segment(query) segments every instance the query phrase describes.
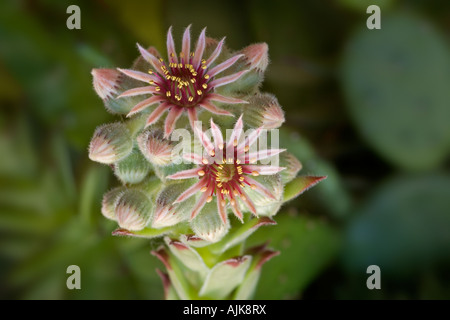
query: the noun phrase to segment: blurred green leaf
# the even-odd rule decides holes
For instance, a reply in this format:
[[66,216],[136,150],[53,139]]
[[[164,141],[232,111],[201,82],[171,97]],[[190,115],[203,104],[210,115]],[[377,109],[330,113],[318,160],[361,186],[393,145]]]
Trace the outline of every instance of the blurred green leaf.
[[356,213],[356,217],[349,225],[346,231],[343,259],[346,270],[364,274],[368,266],[374,264],[379,266],[383,274],[401,278],[410,276],[431,266],[435,266],[440,261],[450,258],[450,234],[447,229],[450,224],[450,176],[446,174],[434,174],[430,175],[408,175],[398,176],[383,184],[380,188]]
[[263,266],[260,283],[256,290],[255,299],[283,299],[296,298],[306,287],[332,260],[340,246],[340,237],[337,231],[329,225],[321,220],[309,218],[303,216],[293,217],[280,213],[276,216],[277,226],[265,229],[264,232],[256,232],[248,241],[249,246],[263,243],[270,239],[269,247],[281,251],[280,255],[274,258]]
[[450,109],[448,105],[450,98],[450,53],[442,35],[426,21],[410,14],[397,13],[395,14],[383,14],[382,30],[371,31],[364,26],[351,38],[342,60],[342,84],[348,103],[348,109],[359,132],[372,148],[387,160],[402,168],[414,170],[421,170],[434,168],[440,165],[450,152],[450,127],[448,121],[450,117]]

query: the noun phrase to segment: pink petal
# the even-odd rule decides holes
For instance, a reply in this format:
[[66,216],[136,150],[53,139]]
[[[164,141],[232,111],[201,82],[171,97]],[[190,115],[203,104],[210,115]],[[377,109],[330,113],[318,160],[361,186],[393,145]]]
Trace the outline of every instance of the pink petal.
[[246,157],[251,163],[274,156],[281,153],[282,152],[286,151],[286,149],[270,149],[266,150],[263,150],[255,152],[253,152],[247,155]]
[[192,107],[188,108],[188,115],[190,124],[192,129],[194,129],[195,121],[196,121],[198,120],[197,116],[197,112],[195,107]]
[[171,175],[166,178],[171,179],[187,179],[197,177],[199,177],[198,172],[202,169],[198,168],[193,168],[195,169],[184,170]]
[[208,153],[212,150],[214,150],[214,146],[211,142],[210,140],[202,130],[201,127],[197,126],[195,126],[194,129],[194,131],[197,136]]
[[264,186],[260,183],[253,179],[247,176],[245,177],[245,181],[249,183],[251,185],[255,186],[255,190],[259,192],[261,194],[272,199],[275,199],[275,196]]
[[243,215],[241,211],[238,207],[237,203],[236,204],[236,201],[234,205],[231,204],[231,207],[236,217],[239,218],[240,221],[243,222]]
[[242,119],[243,115],[241,115],[237,121],[233,129],[231,136],[228,141],[227,146],[227,148],[234,146],[235,139],[237,142],[242,134],[243,128],[243,121]]
[[186,190],[176,199],[174,203],[179,203],[184,201],[189,198],[196,193],[200,191],[202,187],[206,184],[206,179],[202,179],[190,187]]
[[177,54],[175,48],[175,46],[172,34],[172,27],[170,27],[167,34],[167,44],[168,60],[172,62],[178,63]]
[[117,68],[120,72],[128,76],[137,80],[145,82],[156,81],[157,79],[156,77],[151,75],[147,73],[142,72],[129,69],[125,69]]
[[161,105],[156,108],[155,109],[150,115],[147,119],[146,126],[147,128],[147,126],[151,125],[157,121],[165,111],[169,109],[170,105],[171,104],[166,103],[162,103]]
[[196,71],[199,66],[203,55],[203,54],[205,47],[205,36],[206,28],[204,28],[201,33],[197,42],[197,44],[196,48],[192,62],[193,66]]
[[216,59],[220,54],[222,49],[222,47],[224,43],[225,38],[223,38],[218,44],[216,48],[209,58],[208,58],[206,62],[206,66],[209,67]]
[[258,172],[258,174],[263,175],[272,175],[280,172],[287,168],[283,167],[272,166],[258,165],[243,165],[243,171],[247,173]]
[[[244,200],[244,202],[251,212],[256,216],[256,210],[254,205],[250,198],[248,196],[242,188],[241,187],[240,193],[241,191],[241,197],[240,197],[243,202]],[[243,198],[242,199],[242,194],[245,197]]]
[[166,118],[165,123],[165,138],[169,137],[173,130],[176,124],[176,122],[181,115],[183,111],[183,108],[172,105],[168,115]]
[[221,115],[233,116],[233,114],[223,109],[217,107],[208,101],[207,102],[206,100],[199,103],[200,106],[205,109],[212,113],[216,114]]
[[149,98],[142,101],[135,106],[127,115],[127,117],[129,117],[135,114],[152,105],[161,101],[161,97],[159,96],[153,96]]
[[218,197],[217,200],[217,206],[219,215],[223,223],[226,224],[227,222],[227,217],[226,206],[222,206],[221,202]]
[[221,131],[219,127],[213,122],[212,117],[210,121],[211,123],[211,128],[215,146],[219,147],[217,146],[223,145],[223,136]]
[[230,97],[226,97],[219,94],[213,93],[212,93],[208,95],[208,100],[231,104],[248,104],[248,102],[244,100],[239,99]]
[[214,184],[211,184],[206,191],[200,197],[198,201],[193,209],[191,213],[191,220],[195,218],[206,203],[207,201],[207,199],[211,194],[213,190],[214,186]]
[[246,74],[249,70],[244,70],[239,72],[228,76],[213,80],[210,84],[211,87],[219,87],[235,81],[239,79],[242,75]]
[[183,60],[181,60],[185,63],[189,63],[190,45],[190,26],[191,28],[190,24],[185,30],[183,37],[182,46],[182,50]]
[[161,63],[155,56],[138,44],[137,45],[139,50],[143,58],[152,65],[155,70],[162,75],[164,75],[161,68],[162,64]]
[[183,154],[183,158],[186,160],[191,162],[195,164],[202,164],[202,160],[203,160],[202,156],[201,156],[197,154],[191,153],[187,153],[189,154]]
[[147,94],[153,94],[157,92],[154,86],[144,86],[146,87],[141,87],[135,88],[125,91],[116,98],[119,98],[133,96]]
[[245,147],[247,146],[249,147],[253,145],[261,134],[262,132],[262,127],[259,128],[251,131],[251,133],[247,136],[245,136],[244,142],[241,143],[238,147],[238,153],[240,154],[245,152]]
[[232,66],[237,60],[243,56],[245,56],[242,54],[238,54],[240,55],[236,55],[222,63],[218,65],[211,69],[208,73],[211,76],[209,77],[213,77],[218,74],[222,72]]

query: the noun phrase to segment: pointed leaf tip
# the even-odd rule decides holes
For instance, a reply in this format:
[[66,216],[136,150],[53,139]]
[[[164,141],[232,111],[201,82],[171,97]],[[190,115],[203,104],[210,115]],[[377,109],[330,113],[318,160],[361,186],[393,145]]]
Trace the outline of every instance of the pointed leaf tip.
[[327,176],[301,176],[296,178],[290,182],[285,186],[284,197],[284,201],[290,201],[317,184],[321,181],[327,178]]

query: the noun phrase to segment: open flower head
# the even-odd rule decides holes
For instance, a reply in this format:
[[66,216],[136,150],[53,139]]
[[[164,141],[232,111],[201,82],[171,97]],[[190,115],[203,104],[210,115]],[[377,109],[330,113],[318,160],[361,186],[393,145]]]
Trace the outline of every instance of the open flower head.
[[[262,132],[262,128],[254,130],[243,139],[243,122],[241,116],[236,123],[230,137],[225,141],[219,127],[211,120],[211,129],[213,141],[196,125],[195,132],[202,144],[203,150],[202,154],[194,153],[186,153],[184,158],[194,163],[196,168],[181,171],[169,176],[168,179],[188,179],[195,178],[199,180],[176,199],[175,203],[181,203],[196,194],[201,193],[191,213],[191,219],[195,218],[206,204],[212,201],[216,201],[218,214],[223,222],[227,222],[227,210],[228,204],[236,217],[243,221],[243,214],[240,208],[245,208],[256,216],[257,210],[251,198],[246,192],[251,189],[268,198],[275,200],[275,196],[268,187],[254,178],[260,175],[275,175],[284,169],[283,167],[256,164],[258,161],[272,157],[284,151],[283,149],[269,149],[254,151],[252,147],[258,139]],[[242,201],[245,206],[239,206],[238,201]]]
[[133,88],[121,93],[118,98],[142,95],[149,95],[133,107],[127,116],[131,116],[140,112],[151,106],[156,106],[147,118],[147,126],[154,124],[167,111],[164,127],[165,137],[169,136],[175,127],[177,121],[182,114],[187,114],[192,127],[199,111],[205,110],[214,114],[226,116],[233,116],[230,112],[215,105],[215,102],[230,104],[248,103],[246,101],[232,97],[221,95],[215,92],[216,88],[233,83],[250,70],[246,69],[241,70],[233,74],[222,77],[219,75],[238,61],[245,54],[237,54],[219,64],[213,64],[221,53],[224,42],[223,38],[209,57],[204,57],[206,42],[206,28],[202,31],[197,41],[195,49],[191,50],[190,25],[184,32],[181,51],[177,53],[172,35],[172,29],[169,28],[167,36],[167,50],[168,56],[167,60],[163,59],[159,53],[154,49],[147,50],[138,44],[140,54],[150,65],[147,73],[130,69],[117,69],[127,76],[148,84],[141,87]]

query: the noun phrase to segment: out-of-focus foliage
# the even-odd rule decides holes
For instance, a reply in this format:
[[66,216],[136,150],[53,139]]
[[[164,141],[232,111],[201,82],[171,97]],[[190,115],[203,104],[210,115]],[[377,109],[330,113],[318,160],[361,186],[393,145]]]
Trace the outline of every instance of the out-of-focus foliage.
[[442,36],[428,23],[422,19],[407,14],[386,14],[383,18],[383,28],[377,32],[372,32],[364,27],[351,39],[343,59],[343,83],[348,102],[348,107],[358,129],[370,145],[389,161],[406,169],[428,169],[436,167],[446,159],[450,151],[450,104],[450,51]]
[[[115,225],[103,219],[100,212],[101,194],[119,184],[110,171],[90,161],[86,152],[94,127],[112,120],[92,88],[91,68],[128,67],[137,56],[136,42],[163,50],[167,28],[172,24],[175,38],[179,39],[184,27],[191,23],[195,35],[206,25],[208,36],[219,38],[227,36],[227,46],[236,49],[253,42],[268,42],[271,61],[263,89],[275,94],[286,112],[286,129],[280,133],[280,144],[302,161],[302,174],[328,175],[328,179],[301,197],[288,203],[277,218],[279,225],[263,227],[248,241],[255,244],[267,239],[282,253],[264,266],[255,298],[450,298],[448,268],[450,263],[448,226],[450,213],[448,172],[449,156],[449,27],[450,3],[446,1],[399,0],[370,2],[349,0],[331,1],[237,1],[218,2],[169,0],[135,1],[96,1],[7,0],[0,3],[0,297],[4,298],[109,299],[131,298],[158,299],[163,297],[162,286],[154,270],[162,265],[148,253],[157,245],[145,240],[111,237]],[[367,264],[378,264],[382,269],[382,291],[368,291],[365,285]],[[365,30],[368,4],[378,4],[382,11],[382,30]],[[68,290],[66,268],[73,264],[81,266],[82,290]],[[68,30],[66,7],[75,3],[81,7],[81,30]],[[420,177],[410,170],[421,170]]]

